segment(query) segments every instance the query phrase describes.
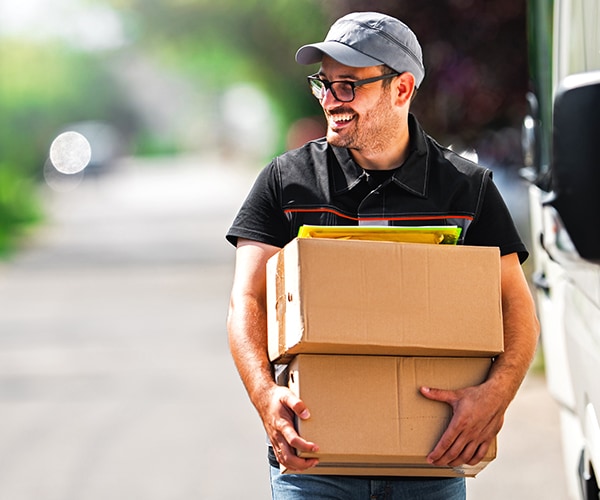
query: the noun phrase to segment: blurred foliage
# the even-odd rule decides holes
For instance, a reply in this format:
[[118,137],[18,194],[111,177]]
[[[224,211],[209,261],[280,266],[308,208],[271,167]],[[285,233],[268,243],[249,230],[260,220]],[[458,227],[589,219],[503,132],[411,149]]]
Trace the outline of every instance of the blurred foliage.
[[[305,76],[315,68],[295,64],[294,53],[301,44],[322,40],[332,21],[349,12],[359,10],[378,10],[401,18],[416,32],[423,46],[427,73],[413,109],[428,130],[443,142],[457,142],[467,146],[483,145],[488,130],[519,126],[525,107],[527,80],[525,3],[521,0],[440,0],[433,2],[414,0],[273,0],[266,5],[262,0],[223,0],[216,2],[205,0],[86,0],[113,6],[123,20],[132,44],[128,49],[142,52],[192,80],[199,90],[211,95],[236,82],[254,82],[272,98],[283,129],[299,118],[320,114],[320,110],[307,88]],[[29,163],[49,135],[49,128],[67,120],[115,118],[126,107],[116,93],[115,82],[102,69],[102,55],[60,50],[52,46],[18,47],[4,43],[0,48],[1,65],[10,68],[11,79],[3,78],[0,84],[0,103],[12,109],[0,119],[11,124],[0,139],[4,155],[7,143],[23,163]],[[22,133],[23,127],[29,132],[31,122],[36,123],[34,137]],[[152,139],[145,135],[143,143],[150,144]],[[104,54],[107,61],[114,54]],[[20,147],[24,142],[31,147]]]
[[[526,2],[522,0],[439,0],[432,2],[417,0],[330,0],[326,2],[315,0],[273,0],[266,6],[261,0],[223,0],[217,3],[206,0],[109,0],[114,6],[127,13],[142,45],[204,83],[220,87],[235,81],[251,81],[260,85],[275,101],[282,114],[284,127],[302,117],[320,114],[320,109],[308,92],[304,77],[313,69],[295,64],[294,53],[301,44],[322,40],[331,23],[340,16],[353,11],[377,10],[397,17],[405,22],[415,31],[423,46],[427,77],[412,108],[429,132],[443,142],[474,148],[501,163],[520,161],[520,152],[514,131],[519,128],[525,109],[525,95],[527,88]],[[489,131],[507,131],[509,135],[497,135]]]
[[5,256],[13,247],[16,239],[26,227],[39,220],[41,216],[41,211],[34,194],[35,186],[31,180],[25,177],[12,166],[0,163],[0,256]]
[[295,63],[294,55],[299,45],[321,39],[330,20],[325,11],[323,2],[316,0],[272,0],[266,5],[262,0],[222,0],[218,2],[203,0],[108,0],[111,4],[126,16],[139,45],[173,67],[183,71],[201,85],[211,90],[218,90],[237,82],[252,82],[267,92],[274,102],[275,108],[281,112],[284,125],[308,113],[314,114],[319,111],[307,88],[305,78],[309,70]]
[[76,121],[94,119],[118,121],[125,119],[125,108],[111,85],[100,61],[94,58],[61,46],[35,44],[22,41],[2,39],[0,45],[0,254],[6,253],[22,227],[38,219],[41,215],[37,200],[37,183],[41,178],[51,142],[66,124]]
[[117,123],[128,119],[121,98],[99,60],[95,57],[68,49],[62,46],[31,44],[14,41],[1,41],[0,46],[0,117],[0,147],[2,161],[17,168],[27,176],[39,176],[51,141],[66,124],[83,120],[105,120]]

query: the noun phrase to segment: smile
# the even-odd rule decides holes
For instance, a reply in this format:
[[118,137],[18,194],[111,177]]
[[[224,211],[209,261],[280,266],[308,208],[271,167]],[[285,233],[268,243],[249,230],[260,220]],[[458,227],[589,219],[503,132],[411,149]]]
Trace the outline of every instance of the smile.
[[338,125],[338,126],[343,125],[353,120],[355,116],[354,114],[337,114],[333,115],[330,115],[330,119],[333,124]]

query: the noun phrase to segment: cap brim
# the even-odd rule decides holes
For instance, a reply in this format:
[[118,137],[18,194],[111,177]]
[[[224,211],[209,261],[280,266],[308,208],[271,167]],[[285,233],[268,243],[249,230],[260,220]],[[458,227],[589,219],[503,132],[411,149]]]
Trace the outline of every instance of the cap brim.
[[376,66],[384,63],[372,57],[366,55],[342,43],[334,41],[326,41],[302,46],[297,52],[295,58],[298,63],[306,65],[317,63],[321,61],[324,53],[325,54],[342,64],[353,67],[363,67]]

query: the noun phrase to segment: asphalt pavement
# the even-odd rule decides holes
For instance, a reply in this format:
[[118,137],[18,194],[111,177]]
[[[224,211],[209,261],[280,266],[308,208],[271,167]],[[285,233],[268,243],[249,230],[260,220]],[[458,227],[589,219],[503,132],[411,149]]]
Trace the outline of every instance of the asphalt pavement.
[[[153,160],[126,160],[104,175],[86,177],[78,187],[61,191],[43,190],[48,219],[28,236],[21,250],[0,267],[0,500],[256,500],[270,498],[265,457],[265,440],[262,427],[242,388],[227,349],[225,318],[233,270],[233,251],[223,236],[255,173],[221,158],[193,158]],[[542,373],[532,371],[507,414],[505,426],[499,437],[498,458],[468,484],[469,500],[566,500],[560,449],[557,409],[547,393]]]

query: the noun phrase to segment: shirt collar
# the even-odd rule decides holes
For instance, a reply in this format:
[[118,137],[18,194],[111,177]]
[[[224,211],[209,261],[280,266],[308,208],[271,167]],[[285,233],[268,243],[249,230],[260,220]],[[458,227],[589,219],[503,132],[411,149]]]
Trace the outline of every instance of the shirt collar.
[[[409,114],[408,120],[410,139],[408,156],[401,168],[397,169],[392,178],[393,182],[414,195],[424,198],[427,196],[427,191],[429,172],[429,158],[425,133],[413,115]],[[362,177],[366,175],[363,169],[355,163],[350,154],[348,149],[330,146],[340,168],[334,168],[333,175],[333,189],[335,193],[339,194],[352,189],[358,185]]]

